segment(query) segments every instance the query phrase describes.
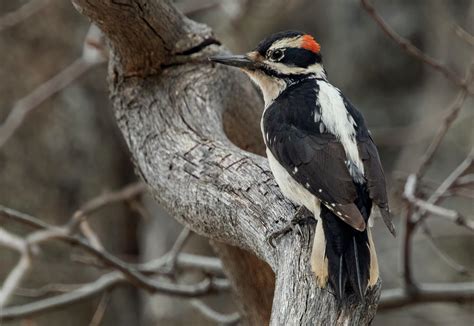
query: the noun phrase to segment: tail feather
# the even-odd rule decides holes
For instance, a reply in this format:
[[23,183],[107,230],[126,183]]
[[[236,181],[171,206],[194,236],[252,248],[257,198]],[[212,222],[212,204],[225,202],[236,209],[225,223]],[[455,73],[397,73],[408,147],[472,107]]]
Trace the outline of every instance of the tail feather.
[[[319,242],[318,246],[313,245],[312,262],[313,270],[320,281],[322,274],[333,288],[339,300],[342,301],[349,295],[354,292],[361,302],[364,300],[367,287],[374,284],[373,277],[378,278],[378,269],[376,265],[375,252],[371,250],[372,242],[369,238],[368,230],[361,232],[354,229],[340,219],[329,210],[323,206],[321,209],[320,221],[318,223],[314,242]],[[321,243],[321,238],[315,238],[322,233],[324,246]],[[328,268],[324,271],[321,267]],[[318,256],[319,260],[313,259]],[[377,270],[377,274],[373,273]],[[322,286],[321,282],[317,282]]]
[[369,248],[368,246],[367,231],[362,232],[356,231],[354,232],[360,232],[348,239],[347,249],[343,254],[347,268],[349,284],[353,292],[358,296],[361,301],[364,301],[366,289],[369,281],[371,260]]
[[344,286],[346,282],[346,274],[344,271],[343,261],[343,257],[342,254],[339,258],[338,273],[338,284],[336,288],[338,295],[339,298],[342,298],[344,293],[343,293],[345,286]]

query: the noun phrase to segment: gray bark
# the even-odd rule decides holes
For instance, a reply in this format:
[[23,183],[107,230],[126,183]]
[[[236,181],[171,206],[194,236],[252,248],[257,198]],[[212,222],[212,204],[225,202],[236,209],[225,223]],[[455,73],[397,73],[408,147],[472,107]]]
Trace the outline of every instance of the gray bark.
[[[217,241],[237,246],[253,253],[268,264],[277,275],[271,320],[272,325],[367,325],[374,316],[379,296],[380,284],[368,294],[366,303],[339,307],[331,293],[317,288],[310,270],[309,259],[313,229],[308,226],[303,228],[302,236],[291,234],[285,235],[273,249],[267,241],[267,237],[287,223],[295,213],[295,209],[281,194],[270,172],[265,158],[243,150],[232,143],[225,134],[224,125],[235,131],[258,125],[257,108],[259,101],[255,89],[241,73],[227,68],[211,65],[206,59],[208,55],[226,51],[214,41],[210,29],[184,18],[168,1],[133,1],[73,0],[77,9],[97,23],[110,41],[111,57],[109,68],[109,81],[111,96],[118,124],[128,145],[139,173],[156,199],[179,221],[196,232]],[[223,120],[224,112],[232,117],[233,125],[229,127]],[[249,314],[265,313],[246,310],[248,323],[257,323],[255,318],[249,318]],[[247,136],[242,132],[233,132],[241,139]]]

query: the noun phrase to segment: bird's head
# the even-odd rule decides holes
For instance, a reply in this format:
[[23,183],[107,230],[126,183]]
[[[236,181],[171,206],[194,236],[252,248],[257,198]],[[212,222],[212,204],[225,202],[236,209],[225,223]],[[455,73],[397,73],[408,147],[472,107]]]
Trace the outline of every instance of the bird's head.
[[312,76],[322,78],[326,78],[326,74],[322,64],[322,59],[320,51],[320,46],[311,35],[295,31],[284,31],[272,35],[261,41],[254,50],[243,55],[230,55],[210,57],[211,61],[240,68],[251,77],[251,78],[261,89],[267,106],[285,88],[290,84],[295,82],[300,79]]

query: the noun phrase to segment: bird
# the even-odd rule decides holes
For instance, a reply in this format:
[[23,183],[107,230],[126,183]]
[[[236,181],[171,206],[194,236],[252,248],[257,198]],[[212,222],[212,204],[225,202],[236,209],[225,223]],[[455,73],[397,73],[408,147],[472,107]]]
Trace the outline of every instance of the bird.
[[377,206],[388,229],[395,237],[395,229],[391,220],[384,174],[378,151],[363,116],[340,90],[330,83],[322,61],[321,46],[312,35],[298,31],[283,31],[271,35],[260,42],[254,50],[243,55],[221,55],[210,57],[210,61],[239,68],[260,88],[264,102],[264,109],[261,120],[261,129],[264,140],[268,162],[273,175],[284,196],[294,203],[309,210],[317,221],[310,259],[311,268],[319,287],[325,288],[330,284],[337,299],[346,302],[350,296],[355,296],[356,300],[364,301],[366,291],[377,283],[379,276],[377,257],[369,225],[373,223],[372,208]]

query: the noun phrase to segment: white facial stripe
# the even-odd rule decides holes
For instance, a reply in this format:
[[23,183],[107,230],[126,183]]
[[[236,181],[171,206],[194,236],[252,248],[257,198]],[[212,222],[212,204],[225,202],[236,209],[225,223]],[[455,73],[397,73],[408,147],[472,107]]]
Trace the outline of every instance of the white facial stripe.
[[305,68],[288,66],[282,63],[269,61],[265,60],[265,64],[274,70],[282,74],[290,75],[293,74],[299,74],[306,73],[307,69]]
[[279,48],[291,47],[296,48],[300,48],[301,44],[301,36],[297,36],[292,38],[287,38],[274,42],[270,48],[269,49],[269,50],[273,50]]

